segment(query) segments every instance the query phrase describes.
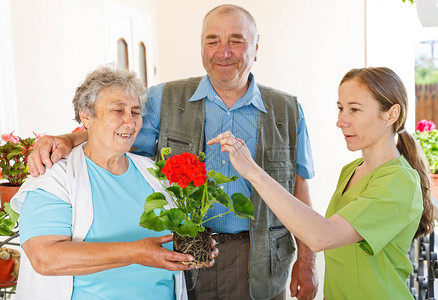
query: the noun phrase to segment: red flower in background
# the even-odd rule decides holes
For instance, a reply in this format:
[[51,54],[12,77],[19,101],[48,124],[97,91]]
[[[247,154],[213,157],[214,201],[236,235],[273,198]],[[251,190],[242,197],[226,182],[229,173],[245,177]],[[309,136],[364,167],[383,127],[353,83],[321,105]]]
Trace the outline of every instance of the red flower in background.
[[416,127],[416,131],[422,132],[427,131],[431,131],[435,129],[436,127],[435,123],[433,121],[429,121],[424,119],[420,121],[419,121]]
[[80,131],[84,131],[87,129],[83,126],[79,126],[75,128],[72,132],[72,133]]
[[204,184],[207,178],[206,173],[206,168],[204,163],[199,161],[195,155],[188,153],[183,153],[180,155],[175,155],[171,157],[166,160],[166,164],[163,168],[161,172],[164,174],[171,184],[174,182],[178,184],[180,187],[185,188],[189,185],[189,183],[193,182],[194,186],[199,186]]

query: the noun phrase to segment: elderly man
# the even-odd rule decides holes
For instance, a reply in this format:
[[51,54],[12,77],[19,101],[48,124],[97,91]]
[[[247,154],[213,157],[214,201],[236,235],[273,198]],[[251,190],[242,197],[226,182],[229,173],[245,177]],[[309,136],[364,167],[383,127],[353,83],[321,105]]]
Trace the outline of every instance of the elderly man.
[[[255,159],[267,172],[304,203],[310,205],[307,181],[314,174],[310,145],[303,113],[295,97],[255,83],[255,77],[250,72],[257,53],[259,39],[254,19],[245,9],[232,5],[221,5],[208,12],[204,19],[202,33],[202,60],[208,76],[175,81],[152,87],[147,92],[148,100],[143,119],[143,125],[134,144],[138,153],[153,157],[163,147],[172,147],[172,154],[206,151],[206,169],[213,169],[228,175],[238,175],[232,166],[226,153],[221,153],[218,145],[206,147],[205,142],[223,132],[228,130],[245,141]],[[220,253],[213,268],[199,271],[199,276],[187,276],[190,299],[285,299],[287,279],[295,248],[291,234],[263,202],[247,181],[240,177],[237,181],[224,186],[224,191],[229,193],[240,192],[250,197],[255,207],[255,221],[242,220],[229,214],[205,224],[213,229]],[[37,145],[31,159],[31,172],[34,176],[44,172],[43,162],[47,167],[69,152],[71,147],[83,142],[87,137],[85,132],[71,135],[56,137],[45,136]],[[314,254],[297,239],[298,257],[292,269],[291,294],[299,299],[314,299],[317,289],[317,280],[314,267]],[[219,206],[210,211],[210,215],[223,213]]]

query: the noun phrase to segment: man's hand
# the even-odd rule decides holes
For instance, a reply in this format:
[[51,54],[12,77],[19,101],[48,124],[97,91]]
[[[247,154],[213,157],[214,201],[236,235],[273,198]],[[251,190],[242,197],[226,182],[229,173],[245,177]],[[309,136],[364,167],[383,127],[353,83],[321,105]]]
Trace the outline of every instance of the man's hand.
[[72,148],[79,145],[88,139],[88,134],[86,130],[60,136],[55,136],[45,135],[35,142],[34,148],[29,157],[29,169],[30,173],[34,178],[45,173],[45,167],[51,168],[53,164],[57,162],[62,158],[66,156],[71,152]]
[[292,298],[293,296],[300,300],[310,300],[315,298],[317,293],[318,287],[318,280],[315,265],[315,254],[310,251],[311,250],[302,244],[299,251],[303,252],[303,246],[307,249],[308,253],[297,258],[297,260],[293,266],[292,271],[290,289]]
[[67,137],[63,136],[53,136],[45,135],[35,142],[34,148],[32,152],[29,157],[29,171],[33,177],[37,177],[45,173],[45,167],[51,168],[53,164],[60,160],[61,158],[65,156],[71,151],[72,147],[70,141]]
[[218,256],[219,252],[218,248],[215,247],[217,243],[215,239],[211,238],[211,252],[209,256],[209,260],[210,260],[208,267],[212,267],[213,266],[215,262],[215,258]]

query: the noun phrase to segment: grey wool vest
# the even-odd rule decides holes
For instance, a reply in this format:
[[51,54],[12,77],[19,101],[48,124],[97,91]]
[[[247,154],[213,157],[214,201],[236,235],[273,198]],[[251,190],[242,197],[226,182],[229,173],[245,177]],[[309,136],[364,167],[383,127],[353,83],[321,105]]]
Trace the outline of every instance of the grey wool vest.
[[[250,293],[253,299],[270,299],[278,295],[286,286],[291,263],[295,252],[295,245],[291,234],[278,219],[260,197],[253,187],[250,198],[254,205],[255,211],[255,219],[250,221],[250,262],[249,266]],[[259,111],[258,116],[257,141],[255,160],[264,170],[284,187],[293,195],[294,190],[296,166],[296,138],[299,119],[297,99],[293,96],[258,84],[267,113]],[[159,160],[161,147],[172,147],[172,155],[188,152],[198,155],[204,148],[205,141],[204,133],[205,108],[204,103],[205,99],[200,101],[188,102],[189,98],[194,94],[202,77],[196,77],[165,83],[161,103],[160,128],[156,155]]]

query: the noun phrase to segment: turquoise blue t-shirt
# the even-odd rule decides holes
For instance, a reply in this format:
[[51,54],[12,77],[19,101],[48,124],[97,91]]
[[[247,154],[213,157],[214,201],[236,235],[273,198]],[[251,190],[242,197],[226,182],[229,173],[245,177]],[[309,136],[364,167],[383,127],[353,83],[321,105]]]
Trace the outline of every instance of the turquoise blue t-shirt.
[[[152,189],[129,158],[129,168],[123,175],[114,175],[94,163],[86,157],[92,192],[94,218],[92,225],[84,241],[89,242],[114,242],[133,241],[149,237],[157,237],[171,233],[167,231],[157,232],[148,230],[139,226],[139,220],[143,211],[145,198],[152,193]],[[125,267],[111,269],[87,275],[74,276],[72,299],[167,299],[174,299],[174,272],[133,264]],[[70,205],[53,195],[42,190],[36,190],[28,193],[22,207],[20,218],[20,239],[21,243],[35,236],[48,235],[64,235],[71,236],[72,216],[72,209]],[[172,245],[170,243],[163,245],[168,249],[172,250]]]

